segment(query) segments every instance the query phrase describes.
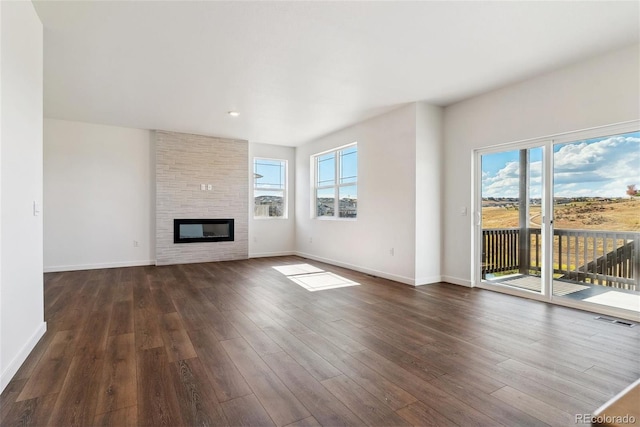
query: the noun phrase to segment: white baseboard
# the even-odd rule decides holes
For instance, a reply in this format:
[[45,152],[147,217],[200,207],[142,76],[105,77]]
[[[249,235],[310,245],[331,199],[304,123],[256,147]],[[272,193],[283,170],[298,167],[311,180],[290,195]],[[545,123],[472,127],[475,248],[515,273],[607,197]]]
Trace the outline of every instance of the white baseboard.
[[251,253],[249,254],[249,258],[257,258],[270,257],[289,256],[296,255],[296,252],[292,251],[285,251],[281,252],[277,252],[255,253]]
[[442,277],[440,276],[429,276],[431,277],[420,278],[415,280],[415,286],[420,286],[432,284],[442,282]]
[[380,271],[335,260],[316,256],[314,255],[301,252],[296,252],[295,255],[306,258],[349,269],[371,275],[410,285],[415,286],[416,281],[411,278],[393,274]]
[[454,277],[450,276],[442,276],[442,281],[445,282],[457,285],[468,287],[473,287],[471,281],[464,279]]
[[43,322],[36,330],[31,337],[25,344],[13,360],[9,364],[0,376],[0,393],[3,391],[34,348],[39,341],[46,332],[47,328],[47,323]]
[[104,263],[88,264],[71,265],[53,266],[44,266],[44,273],[55,272],[73,271],[84,270],[103,269],[107,268],[130,267],[140,266],[155,265],[157,261],[153,260],[143,260],[139,261],[128,261]]

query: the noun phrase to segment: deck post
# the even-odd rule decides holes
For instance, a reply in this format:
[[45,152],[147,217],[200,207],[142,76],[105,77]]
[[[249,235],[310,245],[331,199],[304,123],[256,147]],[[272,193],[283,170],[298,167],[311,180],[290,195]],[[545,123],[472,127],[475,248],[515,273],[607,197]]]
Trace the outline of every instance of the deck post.
[[630,267],[629,276],[635,279],[635,291],[640,291],[640,233],[637,233],[634,238],[634,246],[632,249],[632,259],[630,263]]
[[522,274],[529,274],[530,252],[529,219],[530,221],[529,208],[529,153],[527,149],[522,149],[519,153],[519,239],[518,250],[519,272]]

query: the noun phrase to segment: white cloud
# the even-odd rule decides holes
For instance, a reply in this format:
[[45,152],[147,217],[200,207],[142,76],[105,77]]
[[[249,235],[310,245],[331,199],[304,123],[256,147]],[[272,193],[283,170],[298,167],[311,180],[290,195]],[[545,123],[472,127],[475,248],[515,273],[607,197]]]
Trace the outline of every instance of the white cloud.
[[[627,185],[634,184],[640,186],[640,138],[628,136],[616,136],[590,143],[583,141],[562,145],[558,151],[554,153],[554,196],[565,197],[587,196],[620,197],[625,196]],[[509,162],[494,175],[483,172],[482,179],[483,197],[518,197],[519,175],[519,162]],[[530,163],[530,197],[541,197],[541,161]]]

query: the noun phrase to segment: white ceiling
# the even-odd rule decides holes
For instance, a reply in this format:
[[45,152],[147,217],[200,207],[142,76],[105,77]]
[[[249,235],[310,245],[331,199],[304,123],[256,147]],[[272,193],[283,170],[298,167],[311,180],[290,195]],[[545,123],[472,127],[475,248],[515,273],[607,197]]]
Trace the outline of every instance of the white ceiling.
[[[147,129],[162,129],[235,138],[282,145],[296,145],[409,102],[424,100],[437,105],[445,105],[640,41],[640,2],[587,1],[551,2],[276,2],[96,1],[64,2],[34,2],[45,27],[45,117],[49,117]],[[237,119],[227,115],[228,110],[237,110],[242,114]]]

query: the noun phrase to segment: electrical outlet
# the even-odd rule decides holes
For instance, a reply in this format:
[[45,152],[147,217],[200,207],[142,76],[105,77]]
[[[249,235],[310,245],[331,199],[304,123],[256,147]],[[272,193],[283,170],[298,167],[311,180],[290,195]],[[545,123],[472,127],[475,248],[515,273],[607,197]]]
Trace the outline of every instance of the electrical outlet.
[[213,187],[212,184],[208,184],[207,188],[210,192],[211,191]]
[[389,252],[391,256],[394,256],[395,255],[395,251],[393,247],[392,247]]
[[133,247],[139,247],[139,242],[135,240],[133,242]]
[[309,237],[309,243],[313,243],[313,241],[312,237]]

